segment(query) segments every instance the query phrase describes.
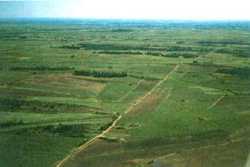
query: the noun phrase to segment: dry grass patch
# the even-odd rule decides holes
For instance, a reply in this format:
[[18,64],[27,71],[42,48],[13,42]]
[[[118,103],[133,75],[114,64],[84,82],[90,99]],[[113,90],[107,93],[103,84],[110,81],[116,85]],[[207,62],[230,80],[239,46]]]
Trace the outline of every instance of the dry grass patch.
[[77,77],[76,77],[71,74],[67,73],[65,74],[57,74],[39,75],[35,75],[26,80],[25,82],[30,84],[47,85],[58,87],[65,87],[69,88],[70,87],[75,89],[86,90],[91,90],[96,92],[97,93],[101,92],[104,89],[105,85],[104,83],[96,82],[91,80],[87,80]]

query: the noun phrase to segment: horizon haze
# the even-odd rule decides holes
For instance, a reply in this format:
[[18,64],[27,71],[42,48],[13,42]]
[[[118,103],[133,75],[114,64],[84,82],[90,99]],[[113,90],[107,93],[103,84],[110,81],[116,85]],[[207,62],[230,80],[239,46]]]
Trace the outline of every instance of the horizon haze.
[[86,18],[109,19],[141,19],[174,20],[250,20],[250,4],[247,0],[229,1],[223,0],[219,1],[213,0],[202,0],[204,1],[194,0],[185,1],[179,0],[153,0],[143,1],[139,0],[135,1],[129,0],[125,1],[123,0],[119,1],[111,0],[100,1],[96,0],[74,0],[70,1],[62,0],[31,0],[9,0],[7,1],[0,1],[0,18],[16,18],[20,17],[37,18]]

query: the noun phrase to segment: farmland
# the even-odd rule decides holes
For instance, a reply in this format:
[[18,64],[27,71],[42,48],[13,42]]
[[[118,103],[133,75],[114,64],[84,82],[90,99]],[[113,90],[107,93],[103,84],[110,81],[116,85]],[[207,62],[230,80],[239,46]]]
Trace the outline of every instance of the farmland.
[[250,148],[250,22],[188,22],[93,20],[53,20],[49,19],[31,20],[14,20],[2,19],[0,25],[0,167],[153,167],[245,167],[249,158]]

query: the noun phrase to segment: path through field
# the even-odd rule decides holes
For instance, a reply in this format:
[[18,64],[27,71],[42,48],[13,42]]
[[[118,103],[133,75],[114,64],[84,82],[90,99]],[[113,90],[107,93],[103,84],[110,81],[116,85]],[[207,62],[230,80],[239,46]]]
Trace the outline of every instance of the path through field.
[[75,156],[80,152],[83,151],[91,145],[95,143],[99,138],[103,137],[114,128],[117,124],[123,117],[125,115],[129,113],[138,105],[143,102],[143,100],[149,96],[160,86],[166,81],[168,80],[171,74],[178,70],[178,69],[180,65],[178,64],[161,80],[149,91],[143,96],[139,98],[133,103],[129,106],[127,110],[125,110],[124,114],[118,116],[108,128],[101,133],[90,140],[79,147],[78,147],[76,151],[75,151],[71,154],[70,154],[57,164],[56,167],[60,167],[64,166],[65,162],[69,160],[71,158]]
[[225,95],[220,96],[214,103],[212,103],[208,108],[208,110],[212,109],[214,107],[227,96]]

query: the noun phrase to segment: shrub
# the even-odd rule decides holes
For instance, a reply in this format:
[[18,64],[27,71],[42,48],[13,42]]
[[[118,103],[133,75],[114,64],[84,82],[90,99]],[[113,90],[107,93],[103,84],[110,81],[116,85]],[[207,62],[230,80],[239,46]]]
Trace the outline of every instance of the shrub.
[[21,120],[9,120],[9,121],[1,123],[0,122],[0,127],[3,128],[11,127],[12,126],[22,125],[25,123]]
[[59,48],[66,49],[70,49],[77,50],[81,49],[81,47],[76,45],[66,45]]

